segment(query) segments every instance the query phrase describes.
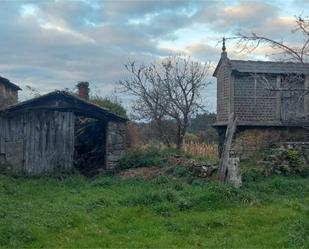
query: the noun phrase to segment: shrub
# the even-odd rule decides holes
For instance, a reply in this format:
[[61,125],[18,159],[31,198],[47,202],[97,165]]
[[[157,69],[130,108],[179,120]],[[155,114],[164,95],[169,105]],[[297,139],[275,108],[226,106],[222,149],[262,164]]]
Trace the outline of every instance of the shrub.
[[188,177],[192,176],[192,173],[187,167],[183,166],[177,166],[173,168],[173,170],[172,174],[177,177]]
[[153,166],[162,166],[167,161],[162,152],[158,148],[154,147],[149,147],[145,149],[136,149],[130,152],[118,162],[117,168],[120,169],[125,169],[142,167]]
[[300,152],[296,150],[291,149],[286,152],[286,158],[287,158],[289,162],[292,167],[298,167],[302,165],[301,154]]
[[261,168],[259,169],[255,168],[251,168],[249,169],[244,172],[243,171],[242,178],[243,182],[248,182],[257,181],[262,179],[266,176],[263,173],[263,169]]

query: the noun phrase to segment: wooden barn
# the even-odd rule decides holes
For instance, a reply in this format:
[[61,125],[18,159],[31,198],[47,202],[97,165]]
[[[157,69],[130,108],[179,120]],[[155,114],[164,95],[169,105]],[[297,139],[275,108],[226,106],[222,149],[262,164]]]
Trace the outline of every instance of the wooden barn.
[[[99,169],[109,169],[114,167],[117,161],[124,155],[126,148],[126,119],[76,96],[64,91],[56,91],[48,94],[13,105],[7,107],[0,112],[0,163],[9,168],[7,169],[16,174],[38,175],[52,173],[56,171],[63,172],[67,172],[72,171],[73,167],[85,170],[92,170],[92,167]],[[81,98],[85,94],[84,87],[86,85],[81,85],[79,90]]]
[[233,145],[233,152],[240,158],[245,157],[250,153],[269,146],[274,143],[289,142],[309,142],[309,64],[305,63],[294,63],[259,61],[255,61],[233,60],[229,59],[224,45],[221,58],[214,72],[214,77],[217,77],[217,121],[215,126],[219,132],[221,146],[224,141],[224,137],[230,114],[233,113],[237,119],[237,129]]

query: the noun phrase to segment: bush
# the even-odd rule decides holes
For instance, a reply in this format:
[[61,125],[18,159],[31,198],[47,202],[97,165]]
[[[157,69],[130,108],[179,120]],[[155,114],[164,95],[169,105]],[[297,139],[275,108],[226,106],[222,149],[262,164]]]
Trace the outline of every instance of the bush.
[[242,173],[242,178],[243,182],[248,182],[257,181],[263,179],[265,176],[263,168],[258,169],[256,168],[251,168]]
[[172,174],[177,177],[188,177],[192,176],[192,173],[187,167],[183,166],[177,166],[173,168],[173,172]]
[[301,154],[300,152],[296,150],[291,149],[286,152],[286,158],[287,158],[289,162],[292,167],[297,167],[301,166],[302,162],[301,158]]
[[153,166],[162,166],[167,161],[163,153],[158,148],[154,147],[149,147],[143,150],[139,149],[136,149],[130,152],[118,162],[117,168],[120,169],[125,169],[142,167]]

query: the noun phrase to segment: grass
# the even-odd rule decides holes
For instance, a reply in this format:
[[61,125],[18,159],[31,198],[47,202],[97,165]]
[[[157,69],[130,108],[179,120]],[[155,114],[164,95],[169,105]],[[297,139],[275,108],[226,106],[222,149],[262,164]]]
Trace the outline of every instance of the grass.
[[14,178],[0,175],[0,248],[96,248],[100,247],[121,248],[266,248],[309,248],[309,179],[292,177],[271,177],[253,182],[246,182],[242,189],[238,190],[218,183],[195,179],[189,184],[186,178],[162,176],[148,181],[136,179],[123,180],[116,177],[99,176],[93,179],[89,179],[76,175],[61,181],[53,178]]

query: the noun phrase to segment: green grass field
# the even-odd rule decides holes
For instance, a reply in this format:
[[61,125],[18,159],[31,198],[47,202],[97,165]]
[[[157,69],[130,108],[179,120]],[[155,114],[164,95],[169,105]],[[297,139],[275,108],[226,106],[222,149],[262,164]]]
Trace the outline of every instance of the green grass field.
[[0,248],[105,248],[269,248],[309,248],[309,179],[292,177],[270,177],[254,182],[248,182],[239,190],[213,182],[206,182],[202,180],[189,180],[163,176],[148,181],[135,179],[124,180],[114,177],[100,176],[94,179],[87,179],[80,176],[73,176],[62,181],[51,178],[14,178],[0,175]]

